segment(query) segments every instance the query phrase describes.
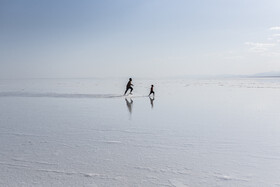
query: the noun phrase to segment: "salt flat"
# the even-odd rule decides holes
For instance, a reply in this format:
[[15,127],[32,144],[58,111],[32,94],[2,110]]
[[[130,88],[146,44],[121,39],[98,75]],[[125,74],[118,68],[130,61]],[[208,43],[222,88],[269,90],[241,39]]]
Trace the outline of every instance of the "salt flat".
[[[122,97],[127,79],[41,79],[19,80],[0,80],[0,186],[168,186],[173,187],[192,186],[280,186],[280,98],[280,79],[274,78],[264,78],[260,79],[210,79],[192,80],[184,79],[160,80],[134,79],[134,96]],[[156,96],[154,100],[150,100],[147,96],[151,84],[155,85]]]

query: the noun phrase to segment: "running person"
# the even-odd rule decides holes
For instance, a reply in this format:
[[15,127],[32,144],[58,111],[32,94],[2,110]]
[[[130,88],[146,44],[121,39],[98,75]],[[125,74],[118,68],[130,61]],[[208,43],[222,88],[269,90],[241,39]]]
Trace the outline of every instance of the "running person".
[[124,94],[125,96],[127,92],[130,88],[130,93],[131,95],[133,90],[132,86],[134,86],[132,83],[132,78],[129,78],[129,80],[126,86],[126,90]]
[[150,96],[152,93],[154,97],[154,93],[155,94],[153,89],[154,85],[151,85],[150,92],[148,96]]

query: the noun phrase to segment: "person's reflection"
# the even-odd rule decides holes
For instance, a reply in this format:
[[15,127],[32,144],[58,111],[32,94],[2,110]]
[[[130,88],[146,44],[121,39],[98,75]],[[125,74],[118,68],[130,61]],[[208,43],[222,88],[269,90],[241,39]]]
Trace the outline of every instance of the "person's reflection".
[[132,114],[132,107],[133,101],[130,97],[130,101],[129,102],[127,98],[125,98],[126,104],[129,111],[130,115]]
[[151,106],[152,109],[154,107],[154,103],[153,103],[155,99],[154,97],[149,97]]

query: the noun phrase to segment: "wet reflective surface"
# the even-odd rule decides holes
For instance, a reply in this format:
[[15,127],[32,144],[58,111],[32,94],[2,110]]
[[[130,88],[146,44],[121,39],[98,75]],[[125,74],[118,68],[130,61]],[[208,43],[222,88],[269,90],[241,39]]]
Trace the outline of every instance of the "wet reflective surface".
[[[125,87],[126,80],[99,80],[91,79],[25,80],[18,81],[0,80],[0,162],[1,186],[186,186],[276,186],[280,184],[279,176],[280,172],[280,99],[280,81],[276,79],[172,80],[134,80],[134,92],[132,96],[121,97]],[[151,84],[155,85],[156,96],[152,98],[147,97]]]

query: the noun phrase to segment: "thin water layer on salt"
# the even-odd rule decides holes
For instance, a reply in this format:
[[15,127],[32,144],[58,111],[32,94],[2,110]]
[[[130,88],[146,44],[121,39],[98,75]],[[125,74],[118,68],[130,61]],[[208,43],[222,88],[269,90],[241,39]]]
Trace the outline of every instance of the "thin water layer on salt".
[[[57,80],[0,81],[0,166],[0,186],[171,186],[276,186],[280,184],[279,175],[280,161],[280,122],[280,88],[280,81],[276,79],[266,79],[182,80],[135,80],[134,96],[122,97],[125,82],[117,80],[74,79],[68,80]],[[149,91],[150,84],[154,84],[156,93],[154,101],[145,96]],[[117,95],[121,97],[106,97]]]

